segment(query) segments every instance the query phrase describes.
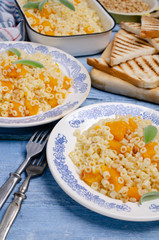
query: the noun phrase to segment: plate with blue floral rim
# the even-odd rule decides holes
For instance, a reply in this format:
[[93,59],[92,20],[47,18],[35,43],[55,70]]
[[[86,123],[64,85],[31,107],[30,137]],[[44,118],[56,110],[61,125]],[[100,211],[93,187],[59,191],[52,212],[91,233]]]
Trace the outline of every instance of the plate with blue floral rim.
[[69,54],[59,49],[52,47],[31,42],[11,42],[0,42],[0,53],[10,48],[17,48],[23,50],[29,54],[34,54],[37,50],[45,54],[51,54],[54,61],[58,64],[60,68],[68,77],[72,77],[74,82],[72,87],[70,88],[70,92],[66,98],[63,104],[59,105],[56,107],[46,112],[32,116],[24,117],[16,117],[18,118],[10,117],[0,117],[0,127],[27,127],[36,126],[48,123],[59,119],[79,107],[84,101],[87,97],[90,90],[91,84],[90,77],[88,72],[82,64],[75,58]]
[[150,119],[154,124],[159,125],[159,113],[156,111],[148,108],[133,104],[121,103],[115,103],[102,103],[85,106],[74,111],[59,121],[52,131],[47,144],[47,159],[50,170],[54,178],[62,189],[73,199],[80,204],[93,211],[106,216],[121,220],[141,222],[159,220],[159,199],[157,199],[145,202],[140,205],[137,203],[128,202],[124,203],[120,200],[116,200],[108,197],[94,190],[83,181],[80,179],[77,168],[70,159],[69,154],[75,148],[76,137],[74,136],[74,132],[77,128],[82,132],[101,119],[106,118],[114,118],[116,114],[125,115],[140,116],[144,119]]

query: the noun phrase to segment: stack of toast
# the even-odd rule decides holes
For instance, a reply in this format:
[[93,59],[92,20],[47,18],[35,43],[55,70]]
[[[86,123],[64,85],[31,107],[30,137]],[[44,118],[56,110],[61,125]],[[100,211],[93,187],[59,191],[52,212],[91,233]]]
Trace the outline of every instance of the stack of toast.
[[107,47],[103,53],[100,58],[88,58],[87,63],[93,67],[91,73],[92,85],[97,88],[110,92],[123,95],[128,96],[155,103],[159,103],[159,20],[147,15],[143,15],[141,19],[141,23],[131,22],[121,22],[120,27],[121,29],[115,35],[114,39]]

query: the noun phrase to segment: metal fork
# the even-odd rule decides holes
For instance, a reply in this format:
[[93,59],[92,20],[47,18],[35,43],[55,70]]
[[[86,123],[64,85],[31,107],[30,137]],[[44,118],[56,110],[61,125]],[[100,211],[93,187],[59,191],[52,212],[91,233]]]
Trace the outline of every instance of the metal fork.
[[14,197],[15,196],[13,200],[8,207],[6,211],[0,224],[0,240],[5,240],[5,239],[10,228],[15,219],[21,208],[22,201],[26,198],[26,195],[25,194],[28,189],[29,183],[31,178],[34,177],[40,176],[44,172],[45,168],[47,165],[45,151],[43,151],[43,153],[39,158],[33,159],[31,163],[27,167],[26,169],[27,177],[21,185],[18,192],[14,193]]
[[0,191],[0,210],[1,208],[7,199],[17,182],[19,182],[21,179],[20,175],[25,169],[30,160],[33,156],[35,156],[43,150],[47,142],[49,135],[50,132],[52,128],[50,127],[49,129],[41,130],[39,130],[32,135],[34,136],[32,136],[27,144],[26,148],[27,150],[27,154],[26,158],[23,162],[18,168],[15,172],[10,173],[10,176],[6,182],[1,186]]

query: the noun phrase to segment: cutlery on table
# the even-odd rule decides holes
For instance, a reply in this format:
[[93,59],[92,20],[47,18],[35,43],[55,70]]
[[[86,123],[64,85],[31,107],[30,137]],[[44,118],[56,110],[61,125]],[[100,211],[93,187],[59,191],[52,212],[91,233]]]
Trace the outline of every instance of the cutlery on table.
[[41,152],[44,148],[47,142],[51,128],[43,130],[39,130],[33,134],[26,146],[27,152],[26,158],[23,162],[18,168],[15,172],[11,173],[10,172],[10,176],[6,182],[1,186],[0,191],[0,210],[3,205],[11,192],[16,184],[16,183],[20,181],[21,177],[20,176],[21,174],[25,169],[31,158],[35,156]]
[[13,200],[8,207],[6,211],[0,224],[0,240],[5,240],[5,239],[10,228],[15,219],[21,208],[22,201],[26,198],[26,195],[25,194],[28,189],[29,184],[30,180],[32,177],[36,177],[42,175],[47,165],[45,152],[44,150],[41,156],[37,158],[34,158],[31,162],[26,168],[27,177],[21,185],[19,189],[19,191],[14,193],[14,198]]

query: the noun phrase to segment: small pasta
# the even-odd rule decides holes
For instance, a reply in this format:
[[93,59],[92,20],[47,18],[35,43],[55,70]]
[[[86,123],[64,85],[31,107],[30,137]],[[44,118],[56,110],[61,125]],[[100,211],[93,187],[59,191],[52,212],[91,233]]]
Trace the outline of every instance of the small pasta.
[[0,64],[0,73],[1,77],[0,84],[0,91],[1,95],[0,100],[0,117],[22,117],[34,115],[45,112],[50,110],[58,105],[62,104],[69,93],[71,87],[73,83],[73,79],[70,77],[68,77],[62,72],[57,63],[54,62],[51,55],[47,55],[37,51],[35,54],[28,54],[24,51],[18,49],[21,54],[21,59],[28,59],[42,63],[44,66],[43,68],[35,67],[23,64],[14,64],[13,61],[18,60],[18,56],[7,51],[1,53]]
[[[28,9],[23,7],[27,0],[18,0],[21,6],[29,23],[34,30],[42,34],[53,36],[67,36],[83,34],[99,33],[104,31],[100,18],[95,10],[91,8],[87,0],[71,0],[71,1],[75,8],[75,12],[71,10],[62,4],[58,1],[54,1],[50,0],[47,3],[46,2],[41,12],[39,9]],[[108,28],[109,30],[109,25]]]
[[[159,135],[158,131],[155,138],[149,143],[145,144],[144,139],[144,128],[153,123],[150,120],[141,118],[140,116],[132,117],[131,115],[123,116],[118,115],[113,119],[104,119],[100,120],[82,133],[77,129],[75,133],[77,140],[74,150],[70,153],[70,157],[77,168],[80,161],[81,170],[79,174],[85,182],[95,190],[109,197],[127,202],[128,201],[135,202],[139,201],[140,197],[144,194],[151,191],[159,191]],[[130,134],[132,138],[129,138]]]

